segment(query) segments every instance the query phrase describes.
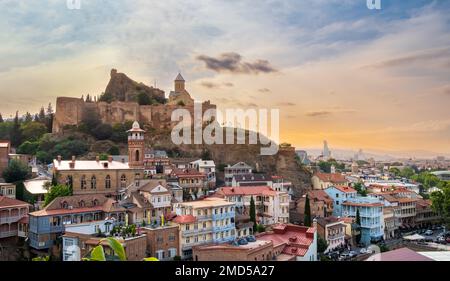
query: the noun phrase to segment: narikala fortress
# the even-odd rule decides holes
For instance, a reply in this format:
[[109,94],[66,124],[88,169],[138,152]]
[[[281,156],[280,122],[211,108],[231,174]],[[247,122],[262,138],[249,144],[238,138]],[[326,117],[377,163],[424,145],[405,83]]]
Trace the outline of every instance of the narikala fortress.
[[[194,116],[194,101],[188,92],[185,88],[185,81],[180,73],[175,79],[174,84],[174,90],[170,92],[168,99],[166,99],[164,91],[132,80],[124,74],[112,68],[110,80],[104,92],[99,99],[95,98],[94,100],[86,98],[58,97],[56,103],[56,111],[53,124],[53,133],[61,132],[65,126],[77,126],[88,116],[97,116],[104,123],[109,124],[122,123],[126,121],[137,121],[141,124],[147,125],[156,129],[172,128],[178,122],[171,122],[171,113],[176,109],[183,108],[191,112],[191,116]],[[209,109],[215,109],[216,105],[211,104],[209,100],[202,103],[202,111],[204,112]],[[141,100],[152,101],[147,104],[142,104]]]

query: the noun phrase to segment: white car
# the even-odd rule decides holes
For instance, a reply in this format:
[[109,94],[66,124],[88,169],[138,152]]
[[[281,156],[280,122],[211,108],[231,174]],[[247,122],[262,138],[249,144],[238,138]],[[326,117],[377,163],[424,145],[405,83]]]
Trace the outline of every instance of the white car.
[[360,254],[364,254],[368,252],[367,251],[365,248],[361,248],[360,250]]
[[433,235],[433,231],[431,230],[427,230],[425,233],[425,235],[429,235],[427,236],[432,235]]

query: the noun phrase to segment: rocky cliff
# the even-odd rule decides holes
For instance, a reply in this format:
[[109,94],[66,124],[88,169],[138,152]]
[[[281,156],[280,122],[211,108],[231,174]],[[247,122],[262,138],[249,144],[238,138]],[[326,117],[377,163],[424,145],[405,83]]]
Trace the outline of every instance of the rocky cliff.
[[104,93],[100,99],[103,101],[111,102],[112,101],[137,101],[137,96],[141,93],[147,95],[150,99],[155,101],[159,103],[165,103],[165,96],[164,91],[154,87],[150,87],[142,83],[139,83],[131,79],[123,73],[118,73],[116,69],[111,70],[110,80],[106,88]]

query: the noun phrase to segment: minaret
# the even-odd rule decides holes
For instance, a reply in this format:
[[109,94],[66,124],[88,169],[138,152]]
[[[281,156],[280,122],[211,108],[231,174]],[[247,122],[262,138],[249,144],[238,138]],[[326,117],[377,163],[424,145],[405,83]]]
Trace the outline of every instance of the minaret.
[[145,131],[141,129],[139,124],[136,120],[133,124],[131,129],[127,131],[128,133],[128,143],[129,165],[130,168],[144,168],[144,146],[145,148],[144,139],[144,135]]
[[177,92],[183,92],[185,89],[185,81],[181,74],[179,72],[176,78],[175,77],[174,84],[175,88],[174,91]]

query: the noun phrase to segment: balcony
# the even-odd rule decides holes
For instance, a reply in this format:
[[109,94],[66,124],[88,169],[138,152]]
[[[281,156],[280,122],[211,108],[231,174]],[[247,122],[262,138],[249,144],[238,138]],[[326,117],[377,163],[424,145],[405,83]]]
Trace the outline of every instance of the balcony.
[[21,218],[21,216],[10,216],[8,217],[4,217],[0,218],[0,224],[7,223],[11,223],[19,221]]
[[0,238],[12,237],[17,236],[17,232],[18,234],[17,230],[12,230],[14,231],[6,231],[0,232]]

